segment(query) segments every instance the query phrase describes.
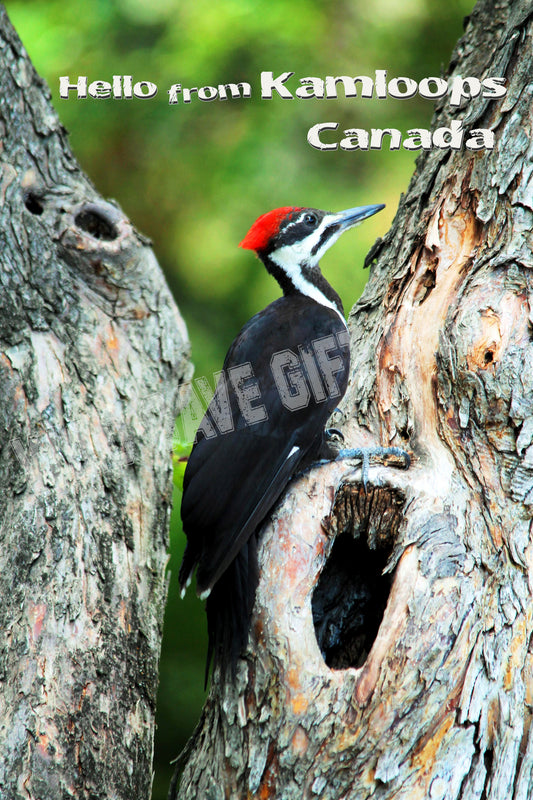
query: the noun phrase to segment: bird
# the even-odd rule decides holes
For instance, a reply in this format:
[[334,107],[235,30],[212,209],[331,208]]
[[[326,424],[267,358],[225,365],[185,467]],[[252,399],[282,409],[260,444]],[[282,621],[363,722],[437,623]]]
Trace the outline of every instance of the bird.
[[360,457],[363,461],[363,480],[366,486],[369,453],[407,455],[397,448],[335,449],[325,425],[345,393],[348,383],[350,359],[348,332],[341,298],[320,272],[319,260],[343,233],[384,208],[383,203],[352,208],[336,213],[313,208],[285,206],[265,213],[254,222],[239,246],[255,252],[284,294],[252,317],[242,328],[228,350],[213,397],[200,424],[184,474],[181,516],[187,542],[178,577],[182,598],[196,570],[196,594],[206,601],[208,636],[206,684],[211,662],[220,668],[221,681],[235,674],[237,661],[247,641],[258,578],[257,544],[260,528],[294,476],[317,463],[337,457]]

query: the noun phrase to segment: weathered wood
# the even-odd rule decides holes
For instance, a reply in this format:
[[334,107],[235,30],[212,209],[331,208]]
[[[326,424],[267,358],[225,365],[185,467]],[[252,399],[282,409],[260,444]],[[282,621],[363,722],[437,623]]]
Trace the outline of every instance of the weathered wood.
[[[494,151],[431,151],[422,157],[389,234],[374,247],[369,285],[350,316],[352,339],[352,380],[335,427],[341,426],[348,447],[376,443],[404,447],[412,453],[413,463],[408,472],[381,465],[372,468],[368,509],[360,499],[360,471],[345,463],[328,464],[295,482],[263,531],[253,637],[234,686],[221,687],[216,674],[197,730],[190,745],[179,793],[180,800],[230,798],[337,799],[525,800],[533,796],[533,735],[530,731],[533,685],[532,624],[533,386],[531,232],[533,225],[531,3],[480,1],[450,62],[450,76],[506,76],[508,94],[501,100],[473,100],[456,109],[441,101],[432,124],[434,128],[462,118],[465,128],[493,128],[496,137]],[[380,550],[392,579],[385,612],[372,641],[365,641],[360,628],[349,628],[360,597],[372,599],[371,560]],[[333,644],[329,667],[320,652],[317,635]],[[349,537],[335,557],[335,537]],[[349,585],[350,536],[353,544],[352,581]],[[388,492],[391,508],[378,518]],[[353,613],[344,615],[347,597]]]
[[116,204],[102,201],[70,154],[65,134],[51,106],[48,89],[35,73],[4,11],[0,6],[0,234],[2,250],[0,308],[0,796],[9,800],[63,800],[69,797],[149,800],[151,787],[155,697],[166,586],[164,575],[171,496],[171,446],[180,382],[189,374],[187,333],[147,241],[137,233]]

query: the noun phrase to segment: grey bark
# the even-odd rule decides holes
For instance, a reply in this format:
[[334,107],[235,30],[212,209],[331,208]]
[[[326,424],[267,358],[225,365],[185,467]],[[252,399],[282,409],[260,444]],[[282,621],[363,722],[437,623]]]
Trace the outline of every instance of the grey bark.
[[179,387],[189,373],[187,333],[148,242],[138,234],[115,203],[102,201],[71,155],[66,136],[50,104],[49,91],[37,75],[0,6],[0,236],[1,240],[0,307],[0,795],[4,800],[62,800],[69,798],[149,800],[151,788],[155,698],[166,586],[165,569],[172,486],[171,461],[173,423],[181,400]]
[[[261,570],[252,635],[235,684],[221,688],[216,674],[200,722],[183,759],[185,763],[179,798],[257,798],[345,800],[385,799],[524,800],[533,797],[533,731],[530,726],[533,699],[533,552],[531,519],[533,502],[533,294],[531,232],[533,226],[532,61],[531,3],[480,1],[452,57],[448,76],[506,76],[508,93],[500,100],[473,100],[454,110],[445,100],[436,108],[433,129],[461,118],[465,128],[493,128],[494,151],[430,151],[422,157],[388,235],[374,247],[369,285],[351,313],[352,377],[339,420],[348,447],[376,443],[408,448],[414,461],[408,472],[376,464],[367,495],[353,466],[333,462],[296,481],[262,531]],[[384,612],[374,630],[354,623],[361,601],[383,600]],[[377,588],[368,582],[372,568]]]

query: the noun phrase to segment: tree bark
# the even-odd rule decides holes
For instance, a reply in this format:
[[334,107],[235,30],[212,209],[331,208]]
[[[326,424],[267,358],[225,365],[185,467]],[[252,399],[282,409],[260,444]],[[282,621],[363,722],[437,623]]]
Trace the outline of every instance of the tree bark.
[[369,284],[350,316],[352,343],[351,382],[336,427],[342,426],[346,446],[395,445],[411,451],[413,465],[405,472],[383,464],[373,466],[367,494],[360,485],[360,471],[344,461],[328,464],[295,481],[263,530],[253,632],[235,683],[222,688],[216,673],[197,729],[182,760],[186,761],[179,791],[180,800],[199,798],[321,798],[329,800],[399,799],[524,800],[533,796],[533,663],[532,628],[533,385],[531,231],[533,227],[532,64],[531,4],[480,0],[453,55],[448,76],[506,76],[508,93],[501,100],[475,99],[455,109],[444,99],[437,107],[432,129],[461,118],[465,129],[492,128],[496,137],[493,151],[432,150],[422,155],[389,234],[374,247]]
[[0,312],[0,728],[0,796],[7,799],[60,800],[67,798],[150,798],[155,702],[166,583],[167,536],[171,501],[171,453],[173,424],[180,401],[180,384],[189,374],[187,333],[147,241],[136,232],[115,203],[102,201],[73,158],[62,128],[50,104],[49,90],[35,73],[7,17],[0,6],[0,201],[2,253]]

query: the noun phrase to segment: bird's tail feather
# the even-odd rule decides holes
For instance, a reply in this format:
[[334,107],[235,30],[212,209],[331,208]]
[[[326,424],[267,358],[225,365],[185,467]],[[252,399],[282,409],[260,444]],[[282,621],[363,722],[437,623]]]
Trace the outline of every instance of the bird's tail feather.
[[235,677],[237,661],[247,641],[251,617],[258,580],[257,539],[254,533],[213,587],[206,603],[209,643],[208,648],[205,679],[206,685],[211,661],[213,661],[213,668],[219,667],[222,683],[230,676]]
[[187,542],[179,572],[178,578],[181,592],[183,597],[184,591],[190,583],[192,575],[196,566],[197,560],[197,556],[189,542]]

